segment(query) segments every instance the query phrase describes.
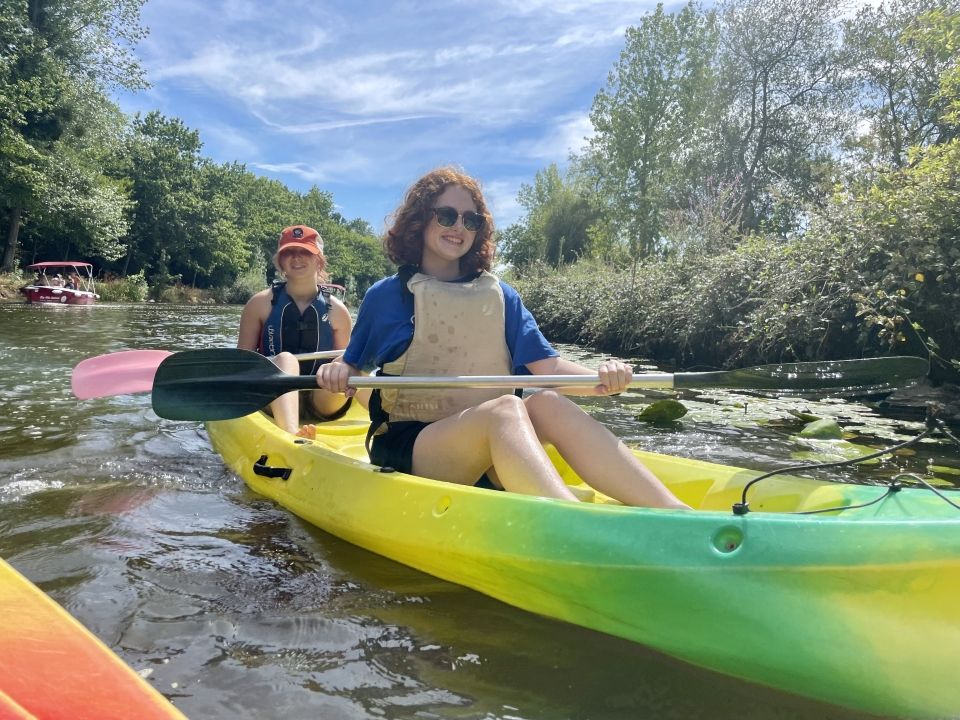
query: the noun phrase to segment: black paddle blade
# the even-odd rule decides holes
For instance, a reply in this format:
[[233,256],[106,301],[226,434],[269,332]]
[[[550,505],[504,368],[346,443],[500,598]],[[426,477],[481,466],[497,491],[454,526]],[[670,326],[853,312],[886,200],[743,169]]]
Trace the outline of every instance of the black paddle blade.
[[268,359],[253,351],[224,348],[218,349],[184,351],[169,356],[160,364],[154,379],[152,393],[152,406],[158,416],[169,419],[202,421],[231,419],[244,416],[266,407],[273,400],[289,391],[316,387],[315,376],[296,376],[283,373]]
[[782,395],[786,394],[860,396],[887,393],[916,381],[929,372],[929,361],[923,358],[907,356],[847,360],[774,364],[728,371],[681,373],[675,375],[674,386],[680,388],[719,388],[769,391]]

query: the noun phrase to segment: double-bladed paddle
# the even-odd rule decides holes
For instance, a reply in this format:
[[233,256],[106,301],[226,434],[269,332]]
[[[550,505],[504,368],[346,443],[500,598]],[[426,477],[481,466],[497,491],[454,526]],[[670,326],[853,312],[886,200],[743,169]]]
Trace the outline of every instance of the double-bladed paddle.
[[76,365],[71,376],[71,385],[74,395],[80,399],[86,399],[143,392],[149,392],[152,388],[154,375],[161,362],[173,353],[163,350],[133,350],[117,352],[85,359]]
[[[264,407],[285,392],[317,388],[315,376],[296,376],[283,373],[271,361],[255,352],[235,349],[187,350],[167,357],[160,365],[153,381],[152,408],[161,417],[178,420],[222,420],[245,416]],[[631,388],[716,388],[773,391],[784,394],[823,393],[862,395],[889,391],[917,380],[928,372],[928,360],[915,357],[901,356],[854,360],[775,364],[729,371],[634,374]],[[391,387],[418,388],[512,388],[591,387],[600,383],[597,375],[461,376],[447,377],[370,376],[361,375],[350,378],[350,386],[358,389]]]
[[[147,392],[152,390],[157,369],[163,360],[174,353],[163,350],[130,350],[110,353],[85,359],[76,365],[71,376],[71,385],[74,395],[79,399],[87,399]],[[322,359],[332,359],[342,354],[342,350],[330,350],[296,355],[297,359],[303,361]]]

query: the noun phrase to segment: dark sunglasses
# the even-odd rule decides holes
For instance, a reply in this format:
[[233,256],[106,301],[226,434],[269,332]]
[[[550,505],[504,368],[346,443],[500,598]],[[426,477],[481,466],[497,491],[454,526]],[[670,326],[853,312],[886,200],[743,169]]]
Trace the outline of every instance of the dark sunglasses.
[[475,232],[479,230],[483,227],[485,220],[484,216],[472,211],[467,211],[461,214],[454,208],[447,206],[431,208],[436,217],[438,224],[444,227],[452,227],[457,223],[458,217],[462,217],[463,227],[468,231]]

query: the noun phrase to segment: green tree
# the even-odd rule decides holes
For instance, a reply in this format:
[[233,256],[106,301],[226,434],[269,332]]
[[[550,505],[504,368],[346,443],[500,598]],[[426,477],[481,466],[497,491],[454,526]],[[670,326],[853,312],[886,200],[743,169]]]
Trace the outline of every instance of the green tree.
[[948,11],[942,7],[919,16],[909,37],[919,53],[950,59],[937,79],[937,92],[930,92],[930,104],[939,112],[930,124],[941,129],[941,142],[931,143],[924,137],[906,153],[906,166],[882,171],[865,191],[856,191],[855,202],[849,202],[851,195],[841,196],[836,227],[847,243],[858,243],[864,248],[861,272],[870,291],[858,295],[859,311],[867,326],[881,335],[894,348],[908,331],[905,321],[908,317],[914,329],[925,337],[930,348],[960,371],[960,315],[955,311],[960,302],[960,109],[960,10]]
[[182,272],[192,286],[226,286],[251,266],[251,256],[241,224],[239,208],[246,200],[242,195],[246,171],[238,164],[218,165],[209,161],[202,161],[199,168],[198,179],[199,198],[196,207],[196,215],[188,229],[192,250],[184,257],[174,258],[170,265],[173,270]]
[[[141,88],[143,77],[130,49],[144,34],[138,23],[142,0],[30,0],[26,3],[4,0],[0,14],[0,145],[0,218],[7,224],[6,242],[0,267],[7,272],[13,268],[19,246],[20,227],[26,218],[46,215],[48,220],[60,210],[49,203],[66,191],[73,199],[72,208],[89,219],[81,227],[103,229],[87,234],[93,248],[108,255],[116,250],[115,237],[106,232],[123,230],[115,220],[124,200],[108,182],[101,181],[93,169],[97,163],[86,153],[94,143],[77,141],[90,121],[90,129],[107,127],[95,113],[111,111],[104,92],[110,87]],[[82,196],[88,191],[92,197],[87,202]]]
[[598,220],[599,210],[591,201],[587,193],[574,176],[564,178],[555,164],[537,173],[533,185],[522,184],[517,200],[528,213],[521,221],[501,232],[498,241],[501,259],[520,269],[540,260],[555,266],[574,261],[589,254],[591,240],[590,229]]
[[325,243],[325,252],[328,262],[328,269],[332,281],[345,286],[349,298],[354,301],[358,301],[373,283],[394,272],[394,268],[387,258],[379,240],[372,235],[359,233],[347,225],[343,225],[340,230],[329,235],[329,241]]
[[721,150],[714,176],[739,188],[737,214],[739,231],[746,232],[763,227],[783,233],[799,228],[806,207],[825,201],[832,172],[831,154],[843,124],[850,121],[840,113],[845,79],[836,30],[840,8],[833,0],[730,0],[721,6],[721,39],[719,61],[721,122],[708,141]]
[[160,269],[160,251],[164,249],[169,257],[185,263],[195,250],[194,242],[200,233],[206,233],[202,242],[212,242],[210,228],[202,228],[201,223],[206,219],[201,212],[200,141],[198,132],[188,129],[180,119],[168,119],[155,110],[143,117],[135,116],[127,145],[114,170],[118,175],[129,179],[130,195],[134,203],[129,234],[126,240],[128,250],[120,270],[122,276],[142,270],[149,276]]
[[681,201],[688,184],[682,179],[690,167],[689,152],[695,138],[700,134],[715,103],[712,97],[715,84],[712,65],[718,41],[714,13],[701,13],[693,2],[674,15],[665,12],[662,4],[636,27],[628,28],[623,51],[604,88],[595,98],[590,116],[595,132],[583,163],[595,176],[599,197],[604,204],[605,227],[617,234],[616,241],[626,243],[634,260],[661,251],[662,210]]
[[67,126],[56,144],[56,152],[44,159],[45,178],[29,223],[23,228],[21,243],[24,248],[32,247],[32,255],[24,254],[26,260],[51,259],[66,259],[76,256],[114,260],[126,251],[121,239],[127,233],[129,204],[124,183],[105,176],[102,168],[119,145],[126,119],[117,108],[100,94],[88,88],[89,92],[72,100],[73,121]]
[[237,196],[234,200],[236,205],[237,221],[244,238],[249,268],[259,267],[270,268],[270,260],[275,252],[280,231],[285,227],[299,222],[300,212],[300,195],[292,191],[278,181],[258,176],[245,172],[241,177]]
[[[849,136],[848,146],[852,148],[858,161],[857,169],[905,168],[911,148],[946,142],[956,136],[956,129],[946,118],[947,97],[941,93],[941,76],[952,66],[956,66],[956,53],[943,42],[925,42],[938,15],[943,16],[946,4],[941,0],[898,0],[874,6],[863,7],[854,18],[843,22],[844,36],[850,63],[858,84],[856,98],[858,114],[862,116],[867,131]],[[955,0],[951,4],[954,16],[960,7]]]

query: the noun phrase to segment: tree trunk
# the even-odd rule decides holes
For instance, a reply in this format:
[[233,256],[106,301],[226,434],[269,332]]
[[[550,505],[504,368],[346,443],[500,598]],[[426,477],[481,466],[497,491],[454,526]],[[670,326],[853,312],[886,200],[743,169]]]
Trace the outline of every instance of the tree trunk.
[[11,272],[14,270],[16,257],[16,250],[18,246],[18,238],[22,208],[16,207],[11,210],[9,228],[6,247],[3,255],[2,264],[0,264],[0,272]]

